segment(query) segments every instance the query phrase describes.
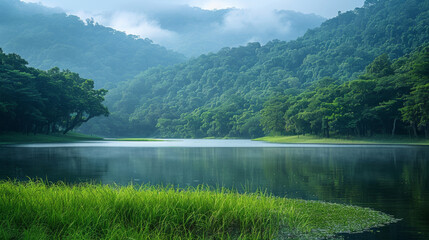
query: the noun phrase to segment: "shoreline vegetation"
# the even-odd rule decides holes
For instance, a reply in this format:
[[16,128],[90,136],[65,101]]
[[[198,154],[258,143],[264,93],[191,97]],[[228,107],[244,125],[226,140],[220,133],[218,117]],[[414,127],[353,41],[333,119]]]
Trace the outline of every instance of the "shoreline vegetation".
[[418,145],[429,146],[429,139],[419,138],[415,138],[407,136],[398,136],[394,137],[384,136],[362,137],[337,137],[327,138],[311,135],[295,135],[291,136],[269,136],[253,139],[251,140],[258,141],[262,141],[274,143],[297,144],[351,144],[374,145]]
[[[371,137],[350,137],[340,136],[329,138],[306,134],[307,135],[277,136],[267,136],[251,140],[254,141],[262,141],[274,143],[295,144],[351,144],[374,145],[416,145],[429,146],[429,139],[421,138],[417,138],[406,136],[397,136],[393,137],[380,135]],[[13,132],[0,134],[0,145],[18,144],[27,143],[60,143],[84,141],[168,141],[168,139],[144,138],[104,138],[96,136],[83,134],[81,133],[70,132],[66,134],[59,133],[46,135],[47,134],[28,134]],[[240,139],[238,138],[203,138],[206,139]]]
[[15,132],[10,132],[6,133],[0,133],[0,145],[12,144],[29,143],[46,143],[67,142],[88,141],[92,141],[103,140],[102,137],[87,135],[79,133],[70,132],[66,134],[61,133],[45,134],[27,134]]
[[308,201],[275,197],[263,192],[251,193],[242,193],[222,188],[214,189],[206,186],[190,187],[183,189],[166,186],[132,185],[124,186],[84,183],[73,185],[62,183],[50,183],[39,180],[23,182],[9,180],[0,182],[0,238],[5,239],[177,239],[274,239],[280,238],[305,239],[316,239],[334,236],[341,233],[355,233],[397,222],[398,220],[386,214],[367,208],[315,201]]
[[68,142],[89,141],[166,141],[163,139],[141,138],[105,138],[97,136],[92,135],[88,135],[80,133],[70,132],[66,134],[59,133],[45,134],[27,134],[16,132],[10,132],[6,133],[0,133],[0,145],[18,144],[27,143],[64,143]]

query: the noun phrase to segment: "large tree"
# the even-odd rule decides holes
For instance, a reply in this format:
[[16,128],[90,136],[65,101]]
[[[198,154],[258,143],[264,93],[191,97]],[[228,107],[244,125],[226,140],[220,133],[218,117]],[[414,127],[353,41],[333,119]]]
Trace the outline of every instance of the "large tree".
[[27,67],[27,62],[18,55],[14,54],[4,54],[0,48],[0,131],[7,131],[29,132],[38,133],[40,132],[47,133],[59,131],[66,133],[92,118],[101,115],[107,116],[109,113],[107,108],[102,103],[107,92],[105,89],[94,90],[94,81],[82,78],[76,73],[70,72],[69,70],[61,71],[57,68],[55,68],[45,71]]

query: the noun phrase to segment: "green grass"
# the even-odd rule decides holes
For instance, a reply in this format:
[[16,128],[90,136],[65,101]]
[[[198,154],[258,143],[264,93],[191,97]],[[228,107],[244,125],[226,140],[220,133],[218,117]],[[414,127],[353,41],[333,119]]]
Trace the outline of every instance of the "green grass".
[[359,138],[358,137],[342,138],[335,138],[337,137],[329,138],[324,138],[312,135],[296,135],[294,136],[268,136],[260,138],[254,139],[252,140],[259,141],[264,141],[276,143],[297,143],[320,144],[397,144],[420,145],[429,145],[429,139],[415,138],[411,138],[407,136],[399,136],[395,137],[385,136],[363,137]]
[[65,135],[61,133],[52,134],[48,135],[42,134],[27,134],[12,132],[7,133],[0,133],[0,144],[6,144],[29,143],[39,143],[62,142],[68,142],[83,141],[100,140],[104,139],[96,136],[91,136],[78,133],[74,133],[70,132]]
[[339,233],[353,233],[395,222],[391,216],[366,208],[320,202],[278,198],[260,192],[243,194],[224,189],[212,189],[202,186],[195,188],[179,189],[170,187],[150,186],[146,185],[121,187],[109,185],[83,184],[78,185],[50,184],[39,181],[20,182],[3,180],[0,184],[0,239],[276,239],[281,238],[306,239],[326,237]]

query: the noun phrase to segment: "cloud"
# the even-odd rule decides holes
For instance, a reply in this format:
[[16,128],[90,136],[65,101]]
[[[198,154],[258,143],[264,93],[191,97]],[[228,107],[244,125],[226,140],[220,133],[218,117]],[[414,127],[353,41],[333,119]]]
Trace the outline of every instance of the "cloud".
[[100,24],[131,34],[151,39],[156,43],[177,51],[184,53],[189,56],[195,56],[201,53],[218,50],[222,47],[244,45],[249,42],[257,41],[263,44],[273,39],[290,40],[302,35],[307,29],[318,26],[324,19],[315,15],[307,15],[295,12],[282,10],[290,10],[308,13],[313,13],[330,17],[336,16],[338,11],[350,10],[363,5],[364,0],[267,0],[263,1],[257,0],[126,0],[119,1],[115,0],[21,0],[28,2],[41,2],[45,5],[52,7],[60,7],[70,14],[76,15],[83,19],[92,18]]
[[227,32],[232,31],[247,32],[251,29],[253,32],[261,34],[273,33],[284,34],[288,33],[290,30],[290,24],[282,21],[281,16],[274,11],[269,10],[261,11],[257,11],[254,9],[235,9],[226,14],[222,26],[222,30]]
[[67,12],[72,12],[85,11],[100,14],[104,12],[121,11],[152,11],[162,9],[167,9],[173,7],[173,8],[179,5],[183,5],[182,0],[120,0],[122,1],[114,0],[19,0],[25,2],[41,3],[46,6],[51,7],[59,7],[63,9]]
[[312,13],[329,18],[336,16],[339,11],[344,11],[351,10],[357,7],[361,7],[365,0],[299,0],[301,1],[293,0],[267,0],[263,1],[257,0],[208,0],[204,1],[198,0],[186,0],[187,3],[192,6],[200,7],[204,9],[219,9],[223,7],[228,7],[244,9],[252,9],[261,11],[266,10],[291,10],[306,13]]
[[365,0],[281,0],[267,0],[263,1],[257,0],[123,0],[119,1],[115,0],[20,0],[26,2],[40,2],[47,6],[54,7],[60,7],[68,11],[82,11],[82,10],[100,13],[104,11],[111,11],[115,10],[128,11],[136,10],[145,12],[152,11],[158,11],[162,9],[174,8],[181,5],[188,5],[210,10],[232,8],[262,10],[291,10],[306,13],[312,13],[330,18],[336,16],[338,11],[345,11],[354,9],[356,7],[361,7]]
[[140,13],[131,12],[123,11],[116,11],[111,14],[105,15],[99,15],[94,18],[95,21],[111,27],[115,29],[119,29],[129,34],[137,35],[143,38],[148,38],[156,42],[162,41],[162,39],[169,38],[175,38],[177,34],[175,32],[164,29],[160,27],[159,23],[154,20],[148,19],[144,14]]

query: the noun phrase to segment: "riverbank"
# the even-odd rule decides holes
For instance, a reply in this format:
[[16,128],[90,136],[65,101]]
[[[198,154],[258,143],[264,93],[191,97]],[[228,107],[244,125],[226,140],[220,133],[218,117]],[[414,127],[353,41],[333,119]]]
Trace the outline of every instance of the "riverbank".
[[0,134],[0,145],[5,144],[33,143],[41,143],[64,142],[88,141],[103,140],[103,138],[96,136],[91,136],[83,134],[70,132],[66,134],[58,133],[46,135],[46,134],[27,134],[12,132],[4,133]]
[[306,144],[391,144],[414,145],[429,145],[429,139],[413,138],[406,136],[391,137],[381,136],[369,137],[365,137],[357,138],[359,137],[341,138],[324,138],[312,135],[297,135],[293,136],[268,136],[260,138],[254,139],[252,140],[259,141],[263,141],[275,143]]
[[266,239],[283,238],[306,239],[327,237],[340,233],[354,233],[396,222],[391,216],[366,208],[312,201],[307,201],[273,197],[263,193],[243,194],[224,189],[213,190],[206,187],[175,189],[170,187],[132,186],[125,187],[89,184],[72,185],[43,183],[30,181],[25,183],[8,181],[2,181],[0,185],[0,239],[180,239]]

